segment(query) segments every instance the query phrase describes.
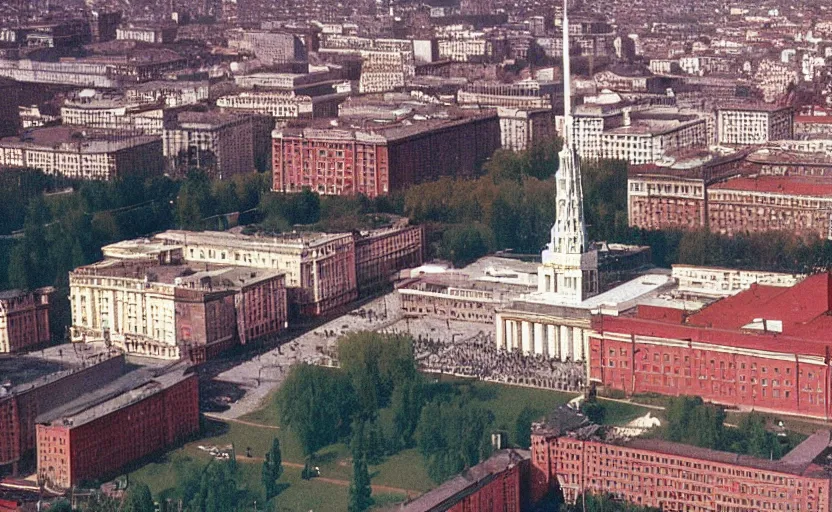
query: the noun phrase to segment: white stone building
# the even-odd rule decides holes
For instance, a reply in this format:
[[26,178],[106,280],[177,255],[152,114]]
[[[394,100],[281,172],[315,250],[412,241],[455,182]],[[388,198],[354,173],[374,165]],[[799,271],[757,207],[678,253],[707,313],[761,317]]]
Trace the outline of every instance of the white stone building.
[[755,145],[764,144],[776,140],[793,138],[794,130],[794,112],[792,108],[769,105],[753,106],[725,107],[717,109],[717,140],[718,144],[735,145]]
[[260,92],[244,92],[223,96],[217,99],[216,105],[226,110],[244,112],[266,114],[279,119],[311,118],[313,114],[313,99],[308,96],[299,96],[281,91],[268,92],[262,91]]
[[551,109],[528,110],[506,107],[497,107],[500,124],[502,148],[514,151],[520,151],[528,149],[538,142],[555,138],[554,115]]

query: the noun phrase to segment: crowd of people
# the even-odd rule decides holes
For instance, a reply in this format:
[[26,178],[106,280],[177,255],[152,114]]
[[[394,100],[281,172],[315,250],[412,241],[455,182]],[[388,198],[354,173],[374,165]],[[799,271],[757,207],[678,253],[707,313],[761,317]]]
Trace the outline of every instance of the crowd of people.
[[518,351],[508,351],[497,349],[491,333],[481,332],[471,338],[457,341],[437,339],[419,336],[414,339],[414,351],[417,362],[422,369],[432,372],[444,373],[467,377],[473,377],[481,380],[530,386],[555,390],[576,392],[583,390],[586,384],[586,374],[584,364],[570,361],[564,362],[539,355],[524,354]]

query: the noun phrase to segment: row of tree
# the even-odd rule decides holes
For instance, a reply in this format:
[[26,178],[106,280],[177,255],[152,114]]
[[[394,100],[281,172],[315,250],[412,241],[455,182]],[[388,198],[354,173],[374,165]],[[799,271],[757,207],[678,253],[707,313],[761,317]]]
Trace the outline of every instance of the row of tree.
[[665,412],[667,419],[665,424],[655,434],[666,440],[717,450],[728,451],[768,459],[778,459],[792,448],[795,440],[789,437],[780,437],[766,428],[766,418],[758,413],[744,415],[736,428],[725,426],[726,411],[718,405],[704,403],[700,397],[681,396],[669,399]]
[[[341,369],[330,369],[302,364],[293,368],[279,391],[277,401],[281,423],[297,435],[305,453],[310,457],[322,448],[338,441],[350,442],[356,471],[363,471],[364,464],[378,464],[386,456],[408,448],[418,448],[424,458],[429,475],[438,483],[486,458],[491,452],[490,435],[494,426],[494,415],[484,408],[474,395],[442,383],[429,383],[417,370],[413,354],[412,339],[408,336],[367,332],[351,333],[338,341],[338,353]],[[389,411],[382,422],[379,412],[384,409]],[[364,481],[359,478],[358,487],[363,487]]]

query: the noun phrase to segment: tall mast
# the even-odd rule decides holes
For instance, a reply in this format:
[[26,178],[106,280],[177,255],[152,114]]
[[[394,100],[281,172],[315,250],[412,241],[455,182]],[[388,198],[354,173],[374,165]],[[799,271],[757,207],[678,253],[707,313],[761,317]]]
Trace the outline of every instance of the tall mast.
[[562,68],[563,72],[564,106],[564,147],[569,146],[571,135],[571,120],[572,114],[571,91],[571,71],[569,37],[569,25],[567,9],[568,9],[568,0],[563,0],[562,42],[563,50],[563,59]]

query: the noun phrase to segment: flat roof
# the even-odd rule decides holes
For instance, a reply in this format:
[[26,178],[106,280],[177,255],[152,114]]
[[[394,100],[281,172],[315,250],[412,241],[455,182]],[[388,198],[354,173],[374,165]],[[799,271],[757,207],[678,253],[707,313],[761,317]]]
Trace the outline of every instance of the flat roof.
[[486,460],[466,470],[432,490],[407,503],[394,506],[387,510],[397,510],[403,512],[437,512],[446,510],[466,496],[466,490],[494,476],[506,471],[518,464],[530,459],[530,454],[529,450],[510,449],[496,452]]
[[779,460],[767,460],[750,456],[714,450],[656,439],[647,439],[635,438],[628,440],[610,444],[656,453],[697,459],[711,462],[744,467],[784,474],[817,478],[828,478],[828,473],[822,467],[812,463],[800,460],[791,462],[786,458]]
[[352,233],[337,233],[333,234],[308,232],[289,233],[272,236],[264,236],[246,235],[228,232],[169,230],[153,236],[155,240],[186,246],[190,245],[223,245],[230,248],[249,249],[255,249],[289,247],[298,248],[321,245],[333,241],[352,237]]
[[755,177],[737,177],[711,186],[709,190],[731,190],[814,197],[825,199],[832,198],[832,179],[789,176],[759,176]]
[[78,427],[148,398],[183,381],[192,375],[188,363],[178,362],[164,368],[140,368],[129,373],[60,407],[41,414],[36,419],[36,423],[48,425],[63,425],[73,428]]
[[565,307],[577,310],[593,310],[614,308],[618,312],[632,308],[641,300],[668,288],[674,284],[674,279],[666,273],[650,272],[576,304],[563,301],[555,293],[537,292],[521,296],[512,306],[516,306],[520,303],[526,303]]
[[25,130],[21,136],[14,136],[0,139],[0,147],[9,148],[21,148],[37,150],[54,150],[78,153],[94,153],[109,152],[158,141],[162,138],[158,136],[136,135],[127,135],[110,131],[89,129],[65,125]]

